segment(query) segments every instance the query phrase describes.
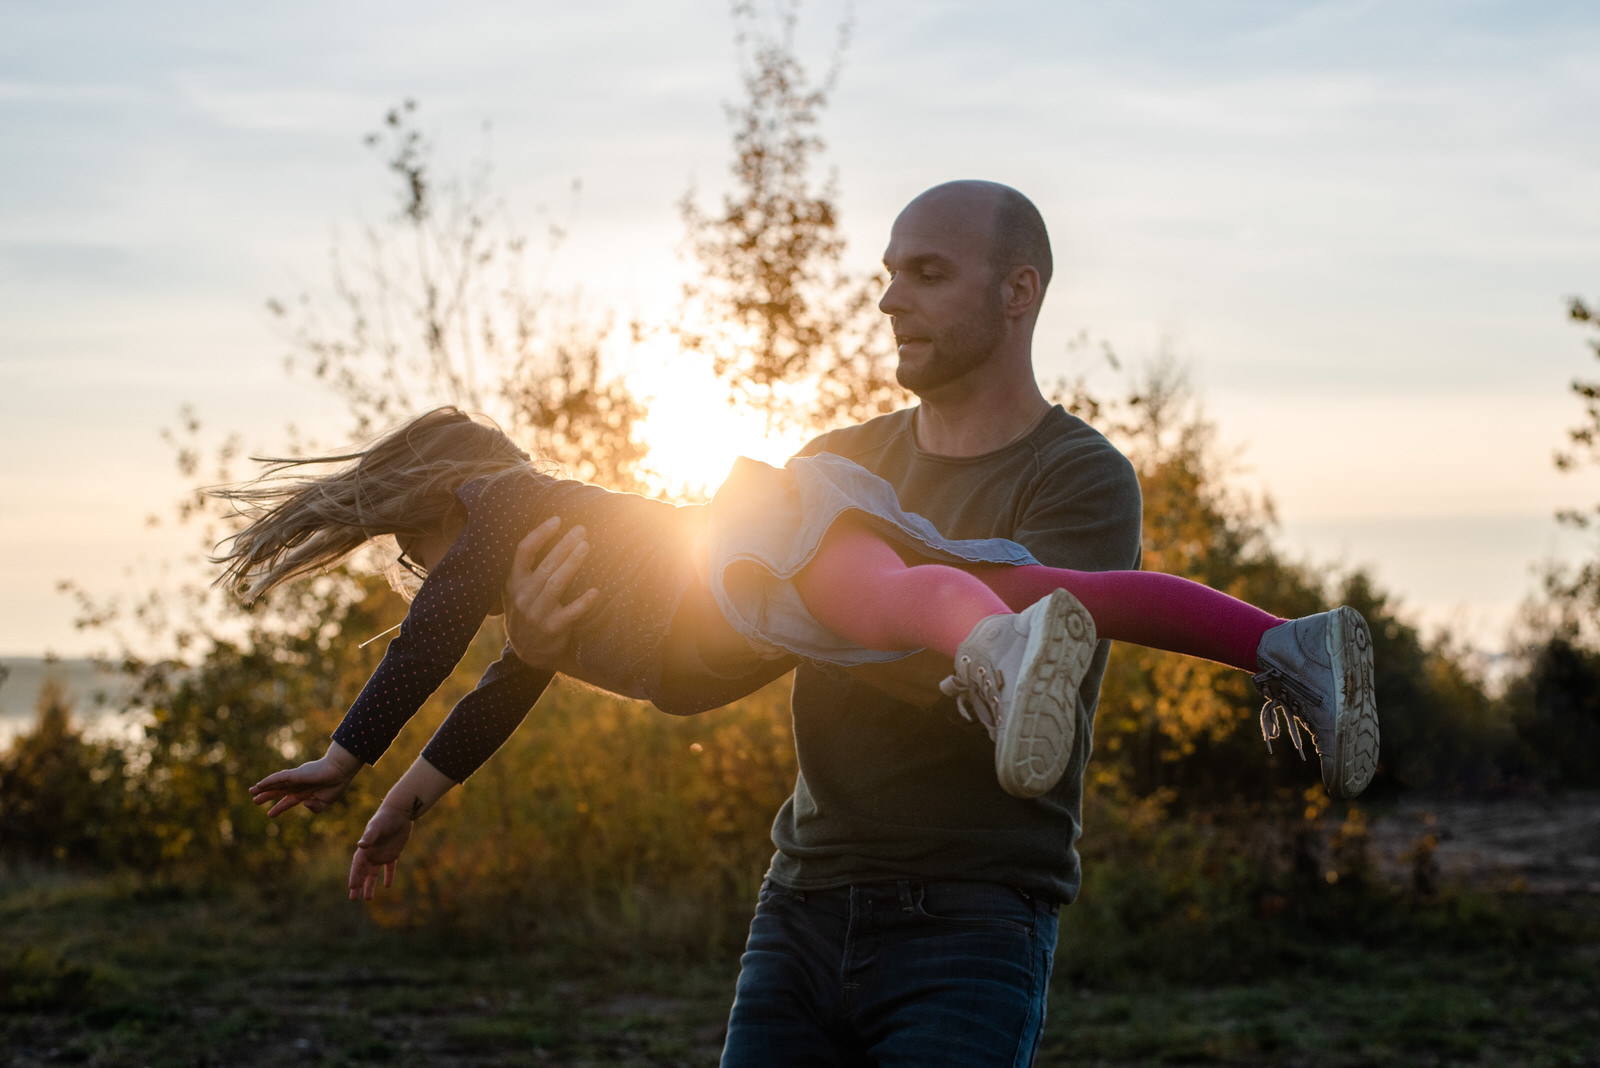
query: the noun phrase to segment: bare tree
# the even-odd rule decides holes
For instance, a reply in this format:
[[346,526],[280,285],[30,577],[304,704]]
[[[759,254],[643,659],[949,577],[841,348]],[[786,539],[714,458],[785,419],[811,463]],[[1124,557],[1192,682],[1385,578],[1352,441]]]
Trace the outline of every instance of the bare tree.
[[[428,408],[447,403],[489,413],[538,452],[615,488],[636,489],[643,450],[635,434],[643,409],[620,381],[603,373],[602,354],[606,330],[587,326],[569,314],[570,302],[554,296],[529,276],[530,243],[492,190],[490,165],[479,160],[464,178],[437,178],[431,144],[416,125],[417,104],[409,100],[387,112],[380,130],[366,136],[368,146],[384,153],[387,170],[397,179],[395,207],[384,223],[365,225],[354,248],[336,244],[330,251],[330,289],[320,293],[304,292],[292,301],[271,299],[267,308],[281,322],[293,349],[287,364],[326,383],[348,406],[356,436],[364,437]],[[566,235],[564,227],[551,223],[546,230],[547,253],[553,255]]]
[[812,171],[825,146],[815,128],[836,82],[850,26],[843,24],[827,75],[813,87],[796,51],[799,0],[788,0],[779,6],[776,32],[764,30],[751,3],[734,3],[737,43],[748,51],[743,76],[746,100],[727,109],[733,132],[735,186],[714,216],[699,208],[692,190],[680,203],[689,249],[701,275],[685,287],[683,315],[674,331],[686,349],[706,353],[735,400],[756,406],[772,419],[820,427],[858,421],[902,405],[907,397],[893,378],[893,350],[875,306],[880,282],[873,276],[853,273],[844,266],[845,241],[839,227],[837,177],[831,175],[818,186]]
[[[1550,615],[1545,626],[1566,638],[1575,638],[1586,632],[1591,639],[1600,620],[1600,552],[1574,567],[1553,564],[1546,567],[1544,577]],[[1553,460],[1558,469],[1569,472],[1600,464],[1600,381],[1578,377],[1571,382],[1570,389],[1584,405],[1583,421],[1567,431],[1568,447],[1557,452]],[[1600,530],[1600,505],[1585,510],[1571,509],[1557,512],[1558,521],[1574,529],[1588,531]],[[1569,303],[1569,315],[1572,321],[1600,331],[1600,305],[1591,305],[1574,296]],[[1587,345],[1600,358],[1600,336],[1590,336]]]

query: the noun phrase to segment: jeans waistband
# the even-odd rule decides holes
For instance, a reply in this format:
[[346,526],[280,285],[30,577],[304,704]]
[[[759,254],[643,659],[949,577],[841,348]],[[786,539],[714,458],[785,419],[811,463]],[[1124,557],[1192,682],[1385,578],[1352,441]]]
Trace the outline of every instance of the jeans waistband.
[[1031,903],[1041,903],[1052,907],[1057,903],[1046,897],[1013,885],[972,880],[936,880],[910,879],[853,884],[819,889],[802,890],[790,887],[769,876],[767,881],[801,901],[837,901],[847,903],[852,900],[871,902],[880,901],[905,903],[929,889],[938,889],[942,887],[987,887],[999,891],[1008,891]]

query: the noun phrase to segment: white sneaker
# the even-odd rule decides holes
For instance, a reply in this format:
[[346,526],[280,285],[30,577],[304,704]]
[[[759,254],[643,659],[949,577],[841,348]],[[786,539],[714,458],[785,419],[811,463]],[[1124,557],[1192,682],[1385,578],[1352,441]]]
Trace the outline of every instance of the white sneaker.
[[1379,751],[1379,727],[1375,704],[1371,635],[1363,617],[1351,607],[1344,606],[1331,611],[1294,620],[1268,630],[1257,648],[1261,671],[1252,678],[1266,700],[1261,712],[1262,731],[1271,752],[1271,740],[1279,736],[1281,719],[1303,760],[1304,755],[1298,722],[1311,731],[1314,746],[1320,757],[1323,781],[1331,797],[1352,798],[1363,792],[1375,772]]
[[1070,593],[1058,589],[1020,613],[992,615],[981,620],[957,649],[954,674],[941,682],[941,692],[956,697],[961,715],[984,725],[996,746],[996,773],[1002,789],[1015,796],[1034,799],[1056,785],[1068,766],[1075,740],[1079,689],[1096,647],[1093,617]]

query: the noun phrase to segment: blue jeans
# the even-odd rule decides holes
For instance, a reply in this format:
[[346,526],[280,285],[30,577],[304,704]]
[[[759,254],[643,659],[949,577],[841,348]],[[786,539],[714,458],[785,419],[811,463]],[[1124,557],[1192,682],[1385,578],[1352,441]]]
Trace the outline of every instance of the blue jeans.
[[935,1066],[1026,1066],[1032,1063],[1043,1029],[1046,995],[1057,935],[1057,906],[1008,887],[988,883],[903,881],[806,892],[791,890],[769,879],[764,883],[743,958],[722,1061],[723,1068],[851,1065],[907,1068]]

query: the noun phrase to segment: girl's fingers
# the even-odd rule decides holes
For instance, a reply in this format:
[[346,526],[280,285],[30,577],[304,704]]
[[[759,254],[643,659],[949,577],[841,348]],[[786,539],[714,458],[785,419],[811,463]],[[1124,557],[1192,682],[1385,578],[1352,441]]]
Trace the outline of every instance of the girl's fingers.
[[275,817],[281,813],[291,809],[300,803],[300,799],[298,795],[290,794],[281,798],[266,814],[270,817]]
[[364,852],[359,847],[353,857],[349,882],[350,900],[373,900],[374,890],[379,868],[369,863]]
[[323,785],[324,776],[316,778],[302,774],[297,770],[276,772],[249,788],[251,795],[256,796],[266,793],[284,794],[307,786]]

